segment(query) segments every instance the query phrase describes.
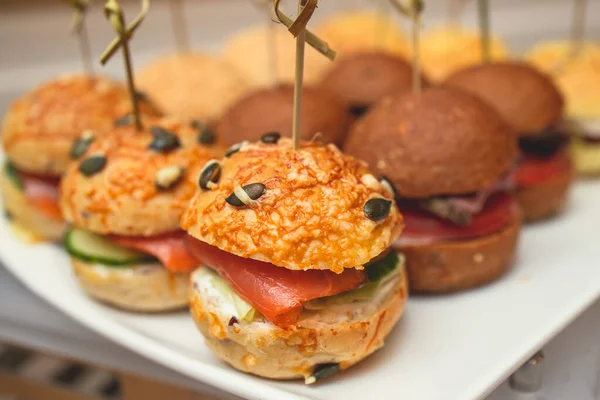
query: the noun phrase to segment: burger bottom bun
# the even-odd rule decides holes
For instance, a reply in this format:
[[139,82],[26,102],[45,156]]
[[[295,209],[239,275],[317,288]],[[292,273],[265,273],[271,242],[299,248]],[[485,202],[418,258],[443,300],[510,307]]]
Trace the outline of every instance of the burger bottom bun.
[[534,222],[549,218],[558,214],[562,211],[566,203],[568,191],[571,185],[574,173],[570,170],[565,170],[550,179],[544,181],[530,187],[520,188],[516,191],[516,196],[522,210],[526,222]]
[[193,287],[190,291],[190,308],[197,326],[205,338],[207,346],[220,358],[239,370],[256,375],[273,379],[297,379],[311,376],[317,364],[338,363],[341,369],[345,369],[357,363],[384,345],[384,340],[403,313],[407,295],[406,279],[403,265],[399,265],[393,276],[385,281],[371,300],[351,302],[332,305],[316,310],[305,309],[301,314],[296,326],[285,329],[280,328],[260,317],[251,322],[239,321],[230,325],[232,315],[224,310],[224,297],[210,286],[204,285],[192,276]]
[[5,210],[8,212],[18,226],[24,228],[27,232],[33,234],[36,240],[56,241],[60,240],[64,234],[65,226],[64,221],[51,218],[42,212],[28,201],[23,190],[16,185],[8,178],[3,174],[0,175],[0,188],[2,193]]
[[103,302],[121,309],[138,312],[162,312],[185,308],[187,304],[189,280],[189,273],[171,273],[160,264],[147,264],[122,267],[113,267],[86,262],[73,258],[71,260],[75,276],[84,290],[92,297]]
[[480,237],[468,240],[450,241],[428,244],[394,246],[395,249],[406,256],[406,265],[409,284],[411,292],[435,294],[454,292],[479,286],[496,279],[511,267],[515,255],[521,222],[520,215],[503,230],[485,237]]
[[600,143],[589,143],[581,140],[573,139],[571,142],[571,157],[573,161],[576,173],[583,176],[600,176]]

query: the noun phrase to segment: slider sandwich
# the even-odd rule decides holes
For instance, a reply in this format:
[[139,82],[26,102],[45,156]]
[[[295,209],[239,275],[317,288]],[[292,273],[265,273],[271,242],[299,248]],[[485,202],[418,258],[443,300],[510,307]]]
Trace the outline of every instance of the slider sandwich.
[[[341,58],[333,63],[331,68],[324,74],[319,85],[343,101],[350,112],[355,116],[359,117],[371,106],[384,97],[394,93],[410,89],[412,85],[412,66],[399,56],[388,53],[371,51],[372,52],[358,52]],[[422,87],[428,85],[427,78],[421,78]]]
[[517,155],[517,137],[493,109],[475,96],[463,91],[443,88],[430,88],[420,93],[406,92],[385,98],[365,114],[350,132],[344,150],[350,154],[368,162],[390,189],[395,187],[395,197],[406,226],[401,237],[393,245],[395,250],[405,255],[410,291],[425,293],[440,293],[457,291],[481,285],[498,278],[512,265],[521,223],[521,217],[516,199],[512,193],[512,175]]
[[516,173],[517,196],[527,221],[536,221],[548,218],[561,212],[565,205],[572,181],[573,169],[568,150],[569,139],[568,126],[563,118],[564,104],[563,97],[548,75],[524,63],[506,62],[480,65],[456,72],[445,81],[444,85],[468,91],[490,104],[519,136],[520,158]]
[[571,155],[577,173],[588,176],[600,176],[600,44],[591,42],[583,42],[578,49],[573,49],[574,44],[567,41],[558,41],[540,44],[532,49],[527,56],[527,60],[551,75],[565,97],[568,125],[571,135]]
[[[232,145],[247,140],[253,141],[257,140],[266,132],[272,132],[287,136],[292,136],[294,86],[285,84],[269,88],[258,89],[246,95],[226,110],[216,123],[214,130],[221,143]],[[300,131],[300,138],[304,140],[312,140],[318,132],[318,140],[324,143],[342,143],[351,122],[351,117],[343,103],[330,93],[318,87],[304,86],[303,91],[303,97],[301,113],[302,123]]]
[[273,379],[304,378],[308,384],[350,367],[383,346],[385,338],[403,313],[407,292],[402,258],[389,248],[404,226],[388,184],[380,181],[360,161],[341,153],[334,144],[322,145],[305,141],[294,151],[291,140],[267,133],[260,142],[246,143],[222,160],[208,179],[211,185],[201,185],[182,218],[181,225],[188,233],[188,248],[203,266],[192,273],[190,299],[192,314],[209,347],[217,356],[241,371]]
[[189,124],[178,123],[168,119],[142,119],[143,127],[139,132],[131,125],[117,127],[95,139],[81,138],[76,143],[76,160],[70,164],[61,182],[60,195],[60,206],[66,221],[70,224],[65,236],[65,246],[70,256],[75,276],[82,287],[93,298],[126,310],[145,312],[156,312],[184,308],[187,304],[187,293],[190,271],[197,267],[197,262],[189,253],[184,243],[185,233],[179,227],[179,220],[190,199],[194,195],[198,177],[204,164],[220,155],[219,149],[199,144],[204,132]]
[[[14,101],[6,113],[2,125],[2,146],[7,159],[1,174],[1,188],[6,210],[16,223],[41,240],[59,240],[64,232],[64,224],[58,203],[58,192],[59,180],[73,156],[72,143],[81,135],[90,139],[112,129],[114,124],[126,118],[131,109],[128,91],[123,84],[97,76],[68,75],[47,82]],[[141,112],[150,115],[158,115],[158,111],[141,93],[139,101]]]

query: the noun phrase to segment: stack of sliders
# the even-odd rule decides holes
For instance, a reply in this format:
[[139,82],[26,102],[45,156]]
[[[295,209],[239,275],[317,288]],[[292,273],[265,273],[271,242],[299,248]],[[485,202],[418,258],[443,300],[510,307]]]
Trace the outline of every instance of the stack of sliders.
[[[203,165],[219,154],[218,150],[197,143],[203,134],[189,124],[183,124],[167,119],[144,119],[142,130],[138,131],[131,125],[117,127],[94,139],[83,137],[77,142],[77,159],[70,164],[61,183],[60,206],[66,221],[71,225],[65,236],[65,246],[70,256],[75,275],[82,287],[94,298],[126,310],[149,312],[164,311],[186,307],[189,274],[198,264],[189,254],[184,244],[185,233],[179,229],[179,219],[195,191],[197,179]],[[213,173],[209,165],[200,176]]]
[[344,151],[368,162],[380,175],[387,188],[396,188],[395,195],[406,225],[403,235],[394,244],[394,249],[405,254],[410,289],[415,292],[432,293],[452,292],[477,286],[495,279],[510,267],[514,257],[521,221],[521,216],[515,199],[511,192],[511,172],[516,161],[517,143],[516,136],[493,109],[475,96],[463,91],[444,88],[429,88],[420,93],[406,92],[387,97],[376,105],[359,120],[349,134]]
[[[78,154],[78,149],[72,147],[73,141],[82,135],[89,140],[111,129],[115,123],[124,122],[131,111],[127,88],[122,84],[102,77],[85,75],[68,75],[50,81],[40,86],[13,102],[6,114],[2,126],[2,145],[7,158],[0,181],[5,208],[16,224],[32,235],[34,240],[59,240],[63,234],[64,224],[58,204],[58,189],[60,176],[64,173],[70,160]],[[140,112],[151,115],[158,115],[158,111],[140,94]]]
[[534,47],[526,56],[527,60],[551,75],[565,97],[567,108],[566,112],[571,135],[571,154],[577,174],[588,176],[600,176],[600,44],[591,42],[582,42],[574,53],[572,41],[558,41],[540,44]]
[[295,151],[290,139],[267,133],[259,143],[245,143],[214,166],[217,170],[211,175],[210,184],[201,185],[182,218],[181,225],[189,234],[187,246],[202,265],[192,274],[190,300],[192,314],[210,349],[219,357],[241,371],[276,379],[304,378],[309,384],[353,365],[383,346],[384,339],[402,314],[407,295],[402,257],[391,251],[390,246],[403,229],[403,222],[388,184],[377,180],[362,162],[342,153],[332,144],[325,145],[303,141]]
[[468,68],[451,75],[443,85],[468,91],[490,104],[519,136],[519,143],[521,154],[516,173],[517,196],[527,221],[537,221],[556,215],[564,208],[572,179],[572,167],[568,151],[569,138],[567,125],[563,119],[564,102],[561,94],[549,76],[527,64],[515,62],[485,64]]

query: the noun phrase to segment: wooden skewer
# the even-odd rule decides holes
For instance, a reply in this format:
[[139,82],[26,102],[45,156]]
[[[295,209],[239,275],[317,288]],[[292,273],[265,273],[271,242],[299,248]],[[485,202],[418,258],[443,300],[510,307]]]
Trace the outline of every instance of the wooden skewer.
[[135,87],[132,63],[129,46],[129,42],[133,33],[143,20],[149,9],[149,0],[142,0],[142,9],[132,25],[128,28],[126,25],[123,11],[117,0],[107,0],[104,7],[104,11],[106,16],[118,35],[117,40],[111,43],[101,58],[102,65],[109,60],[119,47],[122,48],[129,92],[132,105],[133,119],[136,130],[141,131],[142,127],[138,103],[138,96]]
[[490,21],[489,4],[489,0],[478,0],[478,8],[479,20],[481,35],[482,55],[482,59],[483,63],[488,63],[491,61],[490,38]]
[[91,50],[85,17],[89,5],[87,0],[65,0],[73,9],[73,13],[71,29],[78,37],[79,49],[85,72],[90,75],[94,75],[93,65],[92,61]]
[[187,52],[190,50],[189,37],[187,26],[187,24],[184,13],[184,9],[183,0],[169,0],[168,3],[169,3],[172,26],[174,36],[177,48],[179,52]]

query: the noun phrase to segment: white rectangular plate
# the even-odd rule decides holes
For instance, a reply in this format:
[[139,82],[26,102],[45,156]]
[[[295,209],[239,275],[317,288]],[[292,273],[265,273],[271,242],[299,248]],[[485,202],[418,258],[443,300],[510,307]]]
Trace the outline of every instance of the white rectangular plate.
[[138,315],[117,311],[91,301],[80,290],[71,275],[68,256],[56,245],[26,245],[14,239],[4,218],[0,224],[0,257],[10,271],[35,293],[80,322],[110,339],[155,361],[191,377],[246,398],[272,400],[309,398],[335,400],[395,398],[428,400],[441,399],[465,400],[483,398],[536,350],[562,329],[600,295],[600,182],[585,182],[576,184],[567,212],[556,220],[525,228],[514,269],[498,282],[479,289],[452,296],[418,297],[409,299],[405,316],[390,336],[384,348],[362,363],[321,384],[306,387],[301,382],[273,382],[242,374],[226,366],[209,353],[186,312],[167,315]]

